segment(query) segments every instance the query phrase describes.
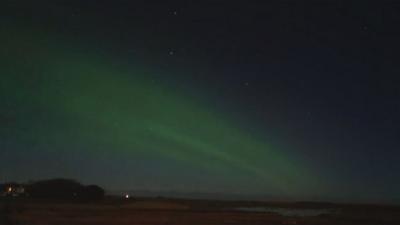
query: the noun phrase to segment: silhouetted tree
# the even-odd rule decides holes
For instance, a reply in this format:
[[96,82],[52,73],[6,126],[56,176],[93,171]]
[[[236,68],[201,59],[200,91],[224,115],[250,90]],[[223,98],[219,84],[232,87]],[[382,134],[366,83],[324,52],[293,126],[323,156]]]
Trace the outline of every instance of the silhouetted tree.
[[96,185],[88,185],[90,186],[86,186],[83,188],[83,192],[80,193],[80,198],[84,199],[82,200],[87,200],[91,201],[100,200],[104,198],[105,192],[102,188]]
[[78,193],[80,193],[83,188],[81,184],[76,181],[68,179],[64,179],[60,178],[61,179],[54,179],[39,181],[31,184],[27,187],[27,191],[30,196],[36,198],[61,199],[74,199],[78,197]]
[[105,192],[100,186],[94,185],[84,186],[78,182],[74,180],[66,179],[58,178],[60,179],[54,179],[46,180],[35,182],[27,186],[26,190],[29,195],[34,198],[56,199],[71,200],[80,200],[89,201],[100,200],[105,196]]

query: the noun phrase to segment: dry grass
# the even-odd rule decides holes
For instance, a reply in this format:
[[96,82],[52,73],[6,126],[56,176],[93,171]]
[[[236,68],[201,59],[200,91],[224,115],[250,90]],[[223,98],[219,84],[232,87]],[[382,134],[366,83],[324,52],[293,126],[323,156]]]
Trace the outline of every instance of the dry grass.
[[107,202],[92,204],[64,203],[26,202],[20,202],[13,205],[13,210],[5,221],[9,224],[30,225],[130,225],[150,225],[155,224],[160,225],[164,224],[175,225],[252,225],[302,224],[313,225],[319,224],[330,225],[340,225],[349,224],[354,225],[361,224],[365,225],[369,224],[374,225],[382,224],[389,225],[400,224],[400,215],[398,210],[382,210],[363,208],[349,209],[340,215],[330,216],[304,217],[292,217],[290,218],[271,213],[241,212],[218,209],[214,207],[208,208],[206,205],[188,201],[158,200],[151,199],[147,200],[124,202]]

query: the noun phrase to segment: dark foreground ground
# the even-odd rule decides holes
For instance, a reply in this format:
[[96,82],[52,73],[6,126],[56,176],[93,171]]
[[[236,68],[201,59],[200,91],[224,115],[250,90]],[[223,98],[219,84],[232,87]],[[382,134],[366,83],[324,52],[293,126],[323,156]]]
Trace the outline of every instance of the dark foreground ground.
[[[110,199],[95,203],[61,202],[18,199],[2,199],[0,203],[0,224],[37,225],[107,225],[127,224],[138,225],[160,225],[164,224],[173,225],[251,225],[303,224],[308,225],[322,224],[327,225],[345,224],[358,225],[400,225],[400,207],[392,206],[364,205],[342,205],[323,203],[272,203],[250,202],[233,202],[163,199],[136,199],[132,200]],[[297,209],[304,210],[327,210],[319,215],[282,215],[276,212],[263,212],[239,211],[240,207],[259,209],[261,207],[289,210]]]

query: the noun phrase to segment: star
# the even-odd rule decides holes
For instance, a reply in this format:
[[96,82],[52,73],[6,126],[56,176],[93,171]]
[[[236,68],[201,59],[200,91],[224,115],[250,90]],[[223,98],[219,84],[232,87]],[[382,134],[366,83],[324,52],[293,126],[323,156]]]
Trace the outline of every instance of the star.
[[313,118],[312,117],[312,113],[313,112],[309,111],[305,114],[308,114],[306,116],[308,120],[312,120]]
[[175,53],[172,49],[170,52],[169,50],[169,55],[174,55]]

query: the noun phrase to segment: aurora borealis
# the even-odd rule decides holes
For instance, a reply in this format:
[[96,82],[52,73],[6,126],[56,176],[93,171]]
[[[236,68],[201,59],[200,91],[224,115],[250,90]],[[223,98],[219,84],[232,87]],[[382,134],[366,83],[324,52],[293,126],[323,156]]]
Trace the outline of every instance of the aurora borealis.
[[[141,190],[237,194],[296,199],[345,199],[352,196],[355,200],[381,199],[392,201],[398,197],[393,196],[400,184],[394,171],[400,167],[393,160],[399,145],[395,137],[398,105],[380,104],[390,121],[382,125],[370,117],[383,115],[381,111],[364,108],[389,97],[398,101],[398,91],[380,94],[381,88],[371,92],[368,85],[375,82],[374,74],[370,74],[361,85],[357,81],[366,76],[351,78],[331,75],[345,70],[363,72],[362,62],[352,62],[348,68],[341,66],[341,53],[324,53],[324,46],[311,46],[307,53],[292,52],[296,61],[281,55],[286,49],[285,44],[307,48],[308,41],[295,43],[281,39],[274,27],[264,32],[271,33],[270,41],[281,41],[282,47],[259,46],[254,51],[246,36],[238,34],[237,44],[222,44],[231,34],[229,29],[220,31],[212,38],[205,33],[202,40],[196,39],[196,21],[202,10],[216,13],[206,6],[190,7],[144,5],[143,12],[124,10],[132,6],[125,2],[105,7],[106,3],[95,5],[63,2],[59,3],[46,3],[46,7],[15,5],[9,4],[10,10],[4,14],[0,34],[1,48],[0,127],[0,179],[21,181],[53,177],[68,177],[91,183],[97,183],[109,190]],[[231,19],[232,24],[224,20],[237,9],[233,5],[225,13],[212,18],[217,21],[216,25],[206,20],[199,25],[200,32],[217,30],[226,22],[228,27],[242,20],[238,18]],[[313,60],[328,67],[336,67],[331,71],[310,66]],[[373,99],[363,105],[355,106],[361,99]],[[251,9],[245,12],[244,17],[252,16]],[[391,83],[391,75],[381,82]],[[379,187],[368,186],[376,182],[382,183]],[[319,78],[319,73],[326,73],[326,78]],[[262,44],[265,40],[260,38],[254,41]],[[396,90],[383,84],[385,90]],[[338,37],[344,32],[337,27]],[[261,31],[248,29],[249,33]],[[374,149],[382,142],[380,150]],[[242,24],[237,29],[247,27]]]
[[[42,59],[36,60],[34,56],[24,55],[31,58],[30,64],[37,68],[37,75],[25,83],[26,73],[30,73],[29,68],[10,69],[3,71],[11,75],[7,78],[7,85],[1,87],[5,95],[10,96],[7,100],[7,105],[18,108],[18,120],[14,125],[15,133],[9,133],[8,136],[21,137],[17,142],[32,146],[54,152],[75,151],[78,156],[83,150],[90,154],[118,155],[125,158],[153,157],[162,159],[160,171],[164,163],[182,166],[182,171],[187,163],[198,169],[240,180],[248,176],[253,176],[268,183],[268,187],[275,191],[298,191],[300,186],[289,188],[292,183],[303,184],[303,175],[310,176],[305,170],[304,166],[265,143],[240,130],[234,123],[224,118],[223,115],[201,104],[166,86],[156,84],[146,78],[146,71],[133,68],[123,70],[114,68],[95,56],[83,56],[78,53],[72,54],[60,52],[60,48],[53,49],[45,40],[46,45],[40,47]],[[10,45],[9,64],[14,67],[13,62],[22,56],[15,52],[16,46]],[[40,46],[32,40],[23,48],[32,49]],[[138,169],[134,164],[129,170],[119,172],[129,177],[130,171]],[[26,118],[25,114],[33,114],[37,118]],[[17,39],[18,44],[26,41]],[[233,176],[231,171],[236,171]]]

